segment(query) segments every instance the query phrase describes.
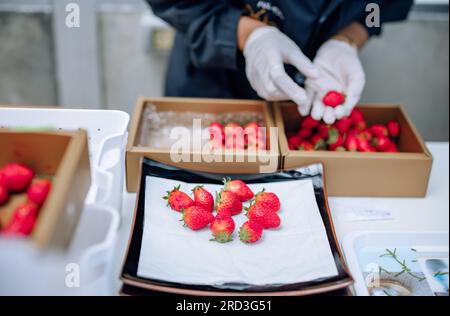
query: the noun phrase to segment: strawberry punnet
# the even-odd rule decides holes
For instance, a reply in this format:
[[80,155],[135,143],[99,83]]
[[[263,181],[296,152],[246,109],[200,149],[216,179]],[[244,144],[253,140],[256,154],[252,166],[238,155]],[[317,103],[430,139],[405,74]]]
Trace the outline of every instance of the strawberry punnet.
[[254,197],[254,193],[251,190],[246,183],[241,180],[232,180],[229,178],[225,178],[224,180],[223,178],[224,188],[225,190],[233,192],[238,197],[241,202],[246,202],[250,200]]
[[232,236],[235,229],[235,223],[231,216],[225,216],[217,215],[214,220],[211,224],[210,229],[212,233],[213,236],[212,241],[216,241],[220,243],[226,243],[232,241]]
[[345,103],[345,99],[346,99],[344,94],[340,92],[336,91],[330,91],[323,97],[323,101],[324,105],[335,108],[336,107]]
[[249,220],[249,221],[245,222],[240,228],[239,233],[239,237],[242,242],[247,243],[255,243],[262,238],[263,229],[262,225],[257,222]]
[[32,202],[36,203],[38,206],[42,206],[46,200],[49,193],[51,189],[51,182],[48,180],[40,180],[31,184],[27,191],[27,195],[29,200]]
[[194,195],[194,201],[196,205],[199,205],[203,207],[208,211],[212,213],[214,208],[214,198],[212,194],[205,189],[204,189],[202,185],[200,185],[195,187],[192,191]]
[[9,235],[29,235],[32,231],[37,219],[38,213],[38,207],[35,203],[28,202],[19,206],[15,209],[11,219],[2,231],[2,234]]
[[271,207],[268,203],[256,203],[251,205],[248,209],[247,215],[250,221],[255,221],[261,224],[264,229],[278,228],[281,224],[281,220],[277,213]]
[[168,191],[166,196],[162,198],[168,201],[168,205],[174,210],[180,212],[184,209],[188,208],[194,205],[195,203],[187,194],[181,191],[180,190],[180,186],[176,186],[172,191]]
[[216,204],[215,208],[218,215],[219,214],[234,216],[240,214],[242,211],[243,206],[241,201],[238,196],[234,193],[227,190],[225,190],[218,193],[216,199]]
[[280,200],[276,194],[271,192],[266,192],[264,188],[262,191],[256,194],[255,199],[255,203],[260,204],[266,204],[267,208],[274,212],[278,212],[280,210],[281,206]]
[[34,176],[34,172],[29,168],[21,164],[17,163],[13,163],[3,166],[2,173],[6,179],[6,186],[9,191],[14,193],[21,192],[25,191],[29,186]]

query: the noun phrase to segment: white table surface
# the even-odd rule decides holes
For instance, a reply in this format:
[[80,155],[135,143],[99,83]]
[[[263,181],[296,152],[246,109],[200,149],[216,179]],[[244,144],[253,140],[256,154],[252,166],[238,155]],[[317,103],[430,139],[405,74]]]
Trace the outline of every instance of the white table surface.
[[[329,198],[330,207],[332,214],[337,236],[340,243],[349,233],[364,231],[394,231],[398,232],[405,231],[449,231],[449,143],[427,143],[429,149],[434,157],[433,167],[427,197],[424,198]],[[120,228],[115,263],[116,276],[120,275],[130,231],[135,202],[136,194],[125,193],[123,201],[123,213],[129,212],[129,216],[124,217]],[[356,222],[346,221],[342,214],[350,209],[363,210],[389,210],[392,214],[394,219],[375,221],[360,221]],[[117,280],[115,292],[120,289],[121,283]]]

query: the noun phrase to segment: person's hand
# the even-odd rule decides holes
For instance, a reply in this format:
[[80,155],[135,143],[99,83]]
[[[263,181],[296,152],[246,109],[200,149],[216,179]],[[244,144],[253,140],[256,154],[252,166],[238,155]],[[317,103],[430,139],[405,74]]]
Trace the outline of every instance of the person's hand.
[[[328,124],[332,124],[337,120],[349,115],[360,99],[365,85],[365,73],[359,58],[357,48],[343,41],[332,39],[322,45],[318,52],[313,64],[320,69],[320,75],[317,79],[308,78],[305,84],[308,96],[308,108],[312,107],[311,116],[317,120],[323,119]],[[341,92],[346,96],[345,104],[334,108],[323,105],[323,98],[326,93],[333,90]]]
[[284,64],[290,64],[294,66],[306,77],[312,79],[317,79],[319,74],[318,70],[293,41],[275,27],[267,26],[255,28],[248,38],[245,44],[243,51],[246,62],[246,74],[252,87],[261,98],[270,101],[278,101],[291,100],[295,102],[299,107],[301,114],[307,115],[309,111],[307,103],[307,98],[306,91],[291,79],[285,71]]

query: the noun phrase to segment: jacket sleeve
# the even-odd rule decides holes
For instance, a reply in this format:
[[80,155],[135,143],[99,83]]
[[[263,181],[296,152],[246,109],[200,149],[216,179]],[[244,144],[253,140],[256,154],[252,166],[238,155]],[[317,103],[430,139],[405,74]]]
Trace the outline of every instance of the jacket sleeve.
[[230,5],[229,1],[225,0],[147,0],[151,7],[155,15],[161,18],[175,28],[178,32],[182,34],[187,42],[190,59],[193,65],[199,68],[211,68],[218,67],[230,69],[237,69],[237,55],[238,51],[237,42],[237,24],[244,10]]
[[410,10],[413,4],[413,0],[373,0],[369,2],[379,4],[380,10],[380,20],[381,24],[380,27],[370,27],[366,25],[366,20],[370,12],[364,12],[360,20],[361,24],[365,26],[370,36],[376,35],[380,35],[382,31],[382,27],[384,23],[390,22],[401,21],[407,19]]

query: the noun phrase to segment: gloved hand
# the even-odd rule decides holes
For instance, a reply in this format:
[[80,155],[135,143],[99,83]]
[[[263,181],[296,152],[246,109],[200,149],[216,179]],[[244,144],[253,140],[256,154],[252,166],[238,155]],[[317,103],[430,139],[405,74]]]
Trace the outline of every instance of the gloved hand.
[[314,79],[318,78],[319,72],[318,70],[293,41],[275,27],[268,26],[264,26],[254,30],[249,37],[245,44],[243,52],[246,60],[246,74],[252,87],[258,94],[262,98],[269,101],[277,101],[292,100],[298,105],[300,110],[303,115],[307,115],[309,111],[307,100],[306,91],[292,80],[285,71],[284,64],[290,64],[294,66],[304,75],[308,78]]
[[[320,69],[320,76],[315,79],[308,78],[305,84],[308,97],[308,108],[312,107],[311,116],[317,120],[323,119],[328,124],[332,124],[337,120],[349,115],[360,99],[365,85],[365,73],[359,58],[357,49],[351,45],[343,41],[332,39],[323,44],[314,60],[314,64]],[[335,108],[325,106],[322,101],[325,94],[333,90],[341,92],[346,95],[346,100],[344,104]]]

